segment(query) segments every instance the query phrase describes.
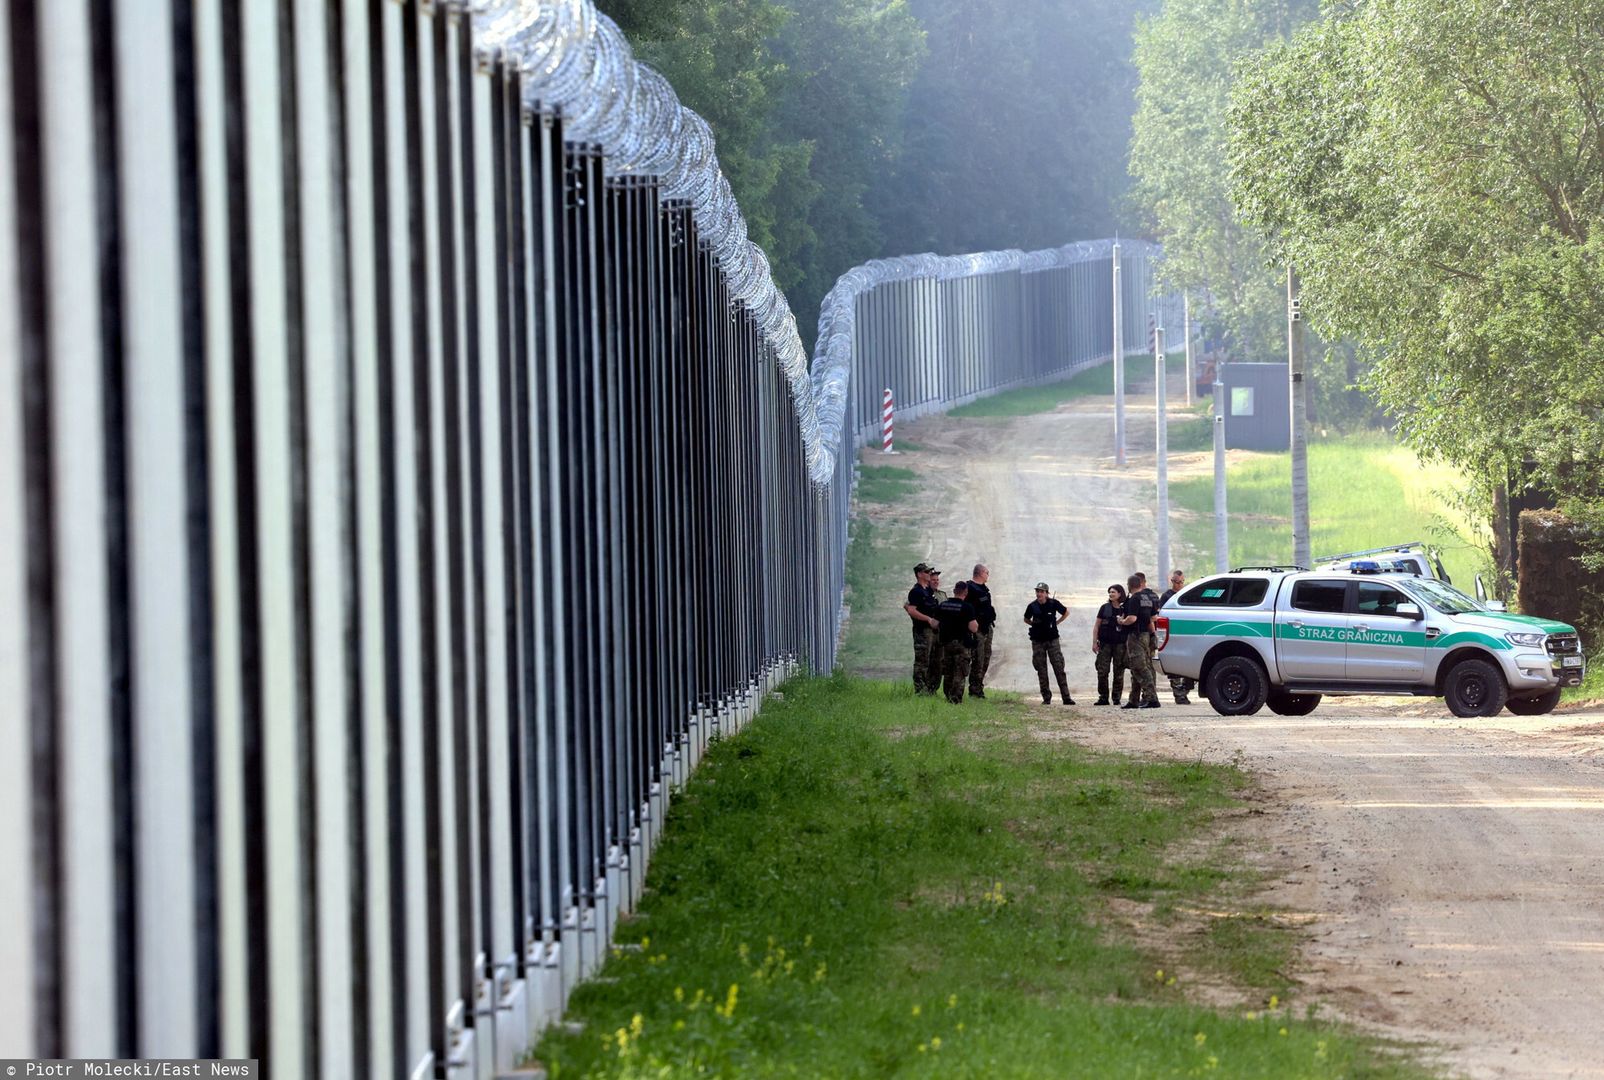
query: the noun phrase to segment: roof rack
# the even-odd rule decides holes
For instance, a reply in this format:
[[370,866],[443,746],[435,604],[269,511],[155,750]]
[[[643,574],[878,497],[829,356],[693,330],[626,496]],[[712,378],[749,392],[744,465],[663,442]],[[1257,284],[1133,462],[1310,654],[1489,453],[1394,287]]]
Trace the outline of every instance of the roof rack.
[[1283,566],[1277,565],[1249,566],[1239,567],[1230,572],[1238,573],[1258,571],[1259,572],[1275,572],[1279,573],[1306,572],[1309,568],[1298,565],[1292,564]]
[[1414,548],[1427,549],[1424,541],[1412,541],[1392,545],[1328,556],[1316,557],[1314,561],[1318,563],[1335,562],[1347,559],[1363,557],[1372,555],[1396,553],[1406,553]]

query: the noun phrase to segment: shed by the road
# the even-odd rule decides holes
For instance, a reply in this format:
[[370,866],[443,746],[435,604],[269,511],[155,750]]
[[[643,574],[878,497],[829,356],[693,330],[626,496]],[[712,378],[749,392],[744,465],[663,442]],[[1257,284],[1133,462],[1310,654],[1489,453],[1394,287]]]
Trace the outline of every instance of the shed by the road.
[[1222,373],[1225,390],[1225,439],[1227,447],[1266,451],[1284,451],[1290,448],[1290,396],[1287,365],[1283,363],[1235,363],[1223,364]]

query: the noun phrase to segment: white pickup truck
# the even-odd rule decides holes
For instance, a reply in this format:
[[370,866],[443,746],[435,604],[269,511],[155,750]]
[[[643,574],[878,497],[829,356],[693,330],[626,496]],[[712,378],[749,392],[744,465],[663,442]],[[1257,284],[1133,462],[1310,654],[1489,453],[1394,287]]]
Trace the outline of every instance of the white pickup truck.
[[1492,716],[1504,707],[1523,716],[1549,712],[1557,705],[1563,685],[1580,685],[1586,668],[1578,631],[1568,624],[1493,610],[1440,580],[1388,571],[1374,561],[1356,561],[1346,569],[1308,570],[1284,567],[1247,567],[1200,581],[1167,601],[1154,623],[1160,644],[1156,660],[1166,676],[1195,679],[1216,711],[1224,715],[1251,715],[1266,705],[1283,715],[1307,715],[1326,694],[1400,694],[1443,697],[1456,717]]

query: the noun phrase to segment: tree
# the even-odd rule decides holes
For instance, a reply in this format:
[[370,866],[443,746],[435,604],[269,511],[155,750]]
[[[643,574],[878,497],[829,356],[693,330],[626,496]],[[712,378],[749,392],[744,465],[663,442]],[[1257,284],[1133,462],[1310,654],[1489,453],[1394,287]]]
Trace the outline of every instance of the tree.
[[1551,489],[1571,513],[1604,528],[1604,216],[1604,0],[1373,0],[1344,6],[1253,61],[1232,96],[1229,155],[1235,203],[1304,274],[1305,310],[1328,338],[1351,337],[1376,359],[1368,383],[1417,450],[1456,462],[1489,487],[1513,477]]
[[909,92],[901,126],[902,148],[895,165],[875,185],[868,204],[885,229],[887,255],[927,251],[955,253],[1013,247],[1040,248],[1115,232],[1127,183],[1123,160],[1135,78],[1128,58],[1133,14],[1147,5],[1120,0],[908,0],[925,32],[929,50]]
[[1135,182],[1131,198],[1166,251],[1160,278],[1174,287],[1206,292],[1233,359],[1270,360],[1286,357],[1284,270],[1273,265],[1260,231],[1239,221],[1231,202],[1226,168],[1227,118],[1236,65],[1318,13],[1318,0],[1167,0],[1158,15],[1138,21],[1133,59],[1139,75],[1129,167]]

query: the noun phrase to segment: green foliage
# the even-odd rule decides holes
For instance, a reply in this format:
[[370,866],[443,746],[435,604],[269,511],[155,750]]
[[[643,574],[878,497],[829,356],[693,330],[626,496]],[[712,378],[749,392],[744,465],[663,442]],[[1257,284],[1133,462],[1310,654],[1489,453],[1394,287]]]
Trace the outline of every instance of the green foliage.
[[1226,184],[1227,113],[1235,66],[1269,42],[1279,40],[1318,12],[1318,0],[1166,0],[1160,13],[1137,24],[1134,61],[1140,76],[1129,167],[1135,180],[1133,200],[1166,249],[1160,277],[1173,286],[1205,291],[1213,300],[1212,322],[1217,323],[1232,359],[1261,362],[1285,358],[1285,290],[1281,273],[1270,266],[1260,233],[1237,220]]
[[[1454,493],[1465,483],[1462,473],[1447,464],[1421,462],[1414,452],[1377,432],[1309,441],[1311,543],[1315,557],[1419,539],[1441,549],[1444,566],[1455,585],[1468,590],[1483,562],[1481,548],[1485,538],[1455,505]],[[1291,558],[1290,497],[1290,453],[1250,455],[1227,470],[1230,561],[1231,566],[1283,562]],[[1182,519],[1181,536],[1206,568],[1214,567],[1213,477],[1209,474],[1171,483],[1173,505],[1192,514]]]
[[629,36],[639,58],[663,71],[686,104],[709,120],[727,176],[748,220],[750,237],[766,249],[777,283],[786,290],[804,339],[812,341],[819,303],[841,274],[868,259],[931,250],[950,253],[1011,247],[1036,248],[1113,233],[1127,180],[1123,164],[1134,75],[1128,60],[1132,15],[1151,0],[853,0],[600,0]]
[[910,90],[902,127],[903,147],[892,172],[876,187],[871,204],[885,229],[887,255],[926,251],[954,253],[1014,247],[1035,248],[1114,233],[1127,182],[1122,153],[1129,133],[1134,74],[1129,62],[1132,17],[1151,0],[910,0],[911,8],[926,32],[929,52]]
[[1478,486],[1533,481],[1561,495],[1562,507],[1576,519],[1604,525],[1604,308],[1604,3],[1597,0],[1382,0],[1333,7],[1326,17],[1250,63],[1233,96],[1229,157],[1235,200],[1247,219],[1273,236],[1277,252],[1299,266],[1312,325],[1329,339],[1352,338],[1375,360],[1368,384],[1413,447],[1461,466]]
[[[1290,942],[1251,906],[1204,937],[1173,925],[1179,908],[1233,909],[1253,876],[1208,831],[1221,814],[1236,809],[1246,779],[1230,767],[1093,755],[1067,739],[1041,739],[1042,716],[1014,702],[990,700],[955,708],[896,685],[841,678],[792,681],[747,732],[715,746],[673,807],[648,877],[640,918],[625,921],[602,977],[577,988],[568,1013],[584,1030],[552,1029],[536,1052],[553,1077],[1057,1077],[1064,1076],[1401,1077],[1421,1074],[1367,1042],[1283,1004]],[[1211,967],[1247,979],[1250,1006],[1217,1011],[1187,1002],[1190,977],[1207,955]],[[1155,905],[1139,930],[1126,930],[1123,914]]]

